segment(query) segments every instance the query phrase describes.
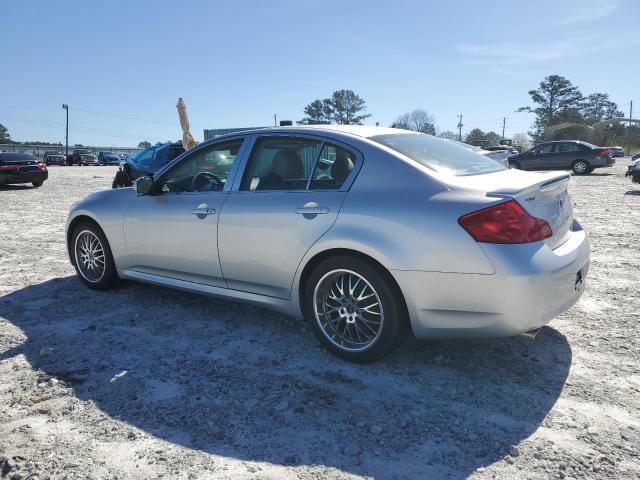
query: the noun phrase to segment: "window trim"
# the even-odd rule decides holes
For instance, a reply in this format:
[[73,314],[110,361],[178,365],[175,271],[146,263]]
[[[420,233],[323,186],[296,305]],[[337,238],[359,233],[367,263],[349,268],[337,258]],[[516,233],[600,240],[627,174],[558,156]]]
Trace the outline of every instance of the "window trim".
[[[235,194],[270,193],[300,193],[343,192],[347,192],[355,180],[364,162],[364,156],[357,148],[330,137],[319,135],[303,133],[276,132],[266,133],[252,134],[246,145],[246,153],[243,157],[242,161],[238,166],[238,171],[230,191]],[[267,138],[280,137],[299,138],[318,141],[322,144],[309,176],[305,189],[287,190],[242,190],[240,189],[245,172],[250,158],[257,141],[265,137]],[[313,190],[309,188],[313,173],[321,155],[325,144],[329,144],[347,151],[353,154],[355,159],[354,167],[339,189],[317,189]]]
[[[217,139],[202,143],[191,149],[184,152],[167,164],[153,175],[154,183],[154,195],[181,195],[219,193],[228,193],[231,189],[237,175],[240,163],[243,163],[249,141],[248,135],[240,135],[229,138]],[[242,141],[242,143],[227,177],[223,189],[218,191],[196,192],[161,192],[159,180],[173,168],[177,168],[182,162],[187,161],[198,152],[203,149],[208,149],[219,145],[223,145],[235,141]],[[157,189],[155,186],[157,182]]]
[[[231,189],[231,185],[234,181],[238,170],[238,166],[246,152],[247,140],[247,135],[241,135],[236,137],[220,139],[202,143],[189,150],[183,152],[162,168],[153,175],[154,191],[154,195],[199,195],[213,193],[228,193]],[[206,192],[162,192],[160,184],[163,177],[172,170],[190,159],[192,155],[196,155],[200,150],[214,148],[219,145],[223,145],[237,141],[243,141],[234,160],[222,190]]]

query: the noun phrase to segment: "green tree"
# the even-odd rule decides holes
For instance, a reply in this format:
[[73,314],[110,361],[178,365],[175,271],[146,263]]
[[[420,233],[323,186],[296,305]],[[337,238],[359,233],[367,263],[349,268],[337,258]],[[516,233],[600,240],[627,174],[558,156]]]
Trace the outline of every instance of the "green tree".
[[305,116],[302,120],[298,121],[298,124],[314,125],[323,124],[330,124],[332,119],[332,107],[329,99],[322,100],[318,99],[307,105],[304,109]]
[[589,124],[617,117],[623,117],[624,113],[618,109],[618,105],[609,99],[609,95],[605,93],[593,93],[586,97],[582,110],[582,114]]
[[485,134],[482,130],[478,128],[474,128],[468,133],[464,142],[473,145],[478,145],[483,141],[485,140]]
[[138,148],[147,148],[151,146],[151,143],[148,141],[142,141],[138,143]]
[[366,101],[350,90],[344,90],[335,91],[329,101],[332,112],[332,119],[336,124],[351,125],[358,125],[363,123],[361,122],[372,115],[363,113],[366,109]]
[[4,125],[0,124],[0,143],[12,143],[8,130]]
[[499,145],[502,138],[501,136],[496,133],[492,131],[489,131],[491,132],[487,132],[484,136],[484,139],[486,143],[486,145],[490,146],[495,145]]
[[436,130],[434,117],[425,110],[423,109],[416,109],[411,112],[400,115],[392,124],[392,128],[399,128],[434,135],[436,134]]
[[528,106],[522,107],[517,111],[524,111],[537,114],[530,135],[536,139],[541,139],[547,127],[554,124],[569,121],[579,120],[580,111],[583,106],[583,96],[578,87],[574,86],[568,79],[558,75],[549,75],[539,84],[539,88],[528,92],[535,106]]

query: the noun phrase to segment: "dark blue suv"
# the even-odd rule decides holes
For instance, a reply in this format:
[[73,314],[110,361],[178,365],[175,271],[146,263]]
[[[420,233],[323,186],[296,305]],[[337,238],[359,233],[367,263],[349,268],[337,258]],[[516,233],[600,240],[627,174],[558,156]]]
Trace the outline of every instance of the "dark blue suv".
[[181,143],[175,143],[173,144],[167,144],[155,145],[148,148],[129,155],[125,161],[120,164],[120,168],[115,177],[112,186],[114,188],[130,187],[137,178],[147,175],[152,175],[162,167],[174,159],[185,151]]

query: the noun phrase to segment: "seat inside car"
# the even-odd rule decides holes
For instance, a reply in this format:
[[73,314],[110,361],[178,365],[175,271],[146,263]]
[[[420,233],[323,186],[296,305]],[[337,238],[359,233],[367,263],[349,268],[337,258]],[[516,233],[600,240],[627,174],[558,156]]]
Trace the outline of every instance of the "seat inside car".
[[336,186],[340,186],[344,181],[352,170],[354,165],[352,160],[346,155],[342,154],[337,156],[334,162],[331,166],[330,173],[334,181]]
[[[271,169],[265,176],[261,178],[257,187],[258,190],[274,190],[288,188],[305,188],[306,181],[304,178],[304,172],[303,163],[300,157],[295,151],[289,150],[281,150],[275,155]],[[303,185],[297,185],[298,181]]]

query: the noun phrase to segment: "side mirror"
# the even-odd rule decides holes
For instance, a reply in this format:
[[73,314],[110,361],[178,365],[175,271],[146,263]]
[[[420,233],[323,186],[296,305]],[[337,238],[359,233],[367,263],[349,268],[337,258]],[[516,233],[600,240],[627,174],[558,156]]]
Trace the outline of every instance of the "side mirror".
[[152,189],[153,183],[153,178],[150,176],[144,176],[135,180],[133,184],[133,188],[135,192],[136,192],[138,196],[144,195],[148,195]]

